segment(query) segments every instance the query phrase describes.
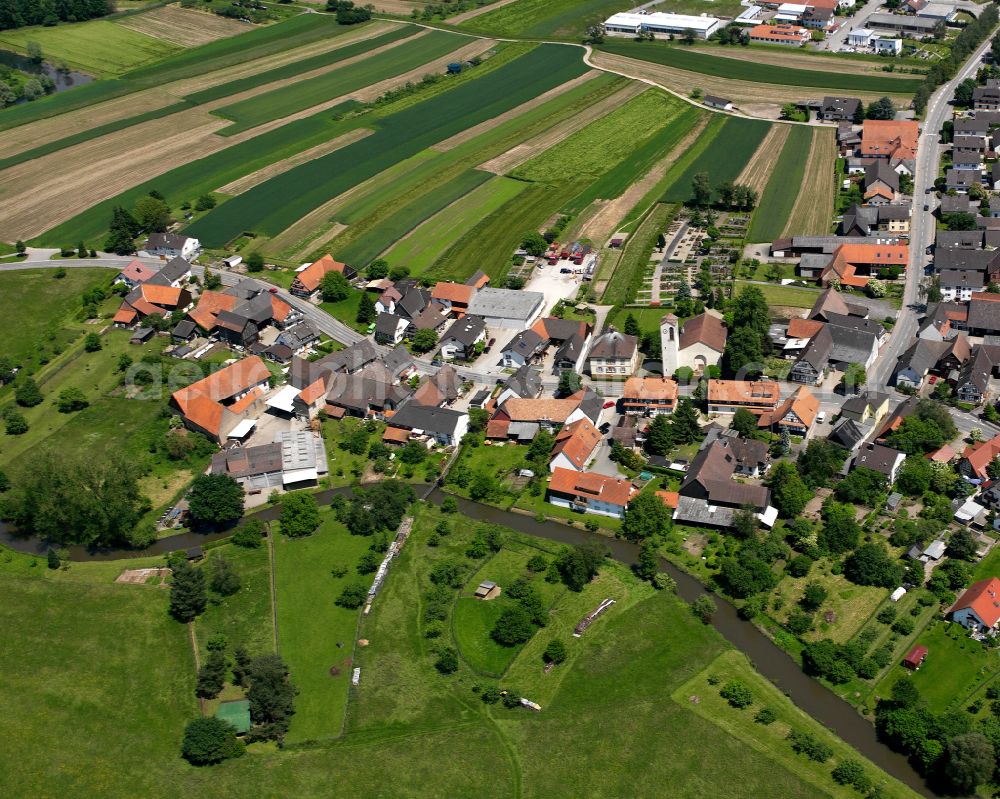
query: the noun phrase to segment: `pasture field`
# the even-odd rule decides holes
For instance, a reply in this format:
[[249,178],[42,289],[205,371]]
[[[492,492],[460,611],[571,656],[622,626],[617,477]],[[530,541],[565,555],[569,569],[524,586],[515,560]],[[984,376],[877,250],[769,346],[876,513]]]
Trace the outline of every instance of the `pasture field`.
[[526,189],[481,220],[448,249],[425,274],[428,279],[464,281],[479,269],[487,273],[495,285],[506,273],[513,253],[526,231],[538,229],[577,188],[567,191],[541,184],[530,184]]
[[769,242],[779,237],[788,224],[798,203],[804,201],[799,192],[806,188],[810,194],[822,194],[822,187],[806,187],[803,181],[814,138],[813,130],[804,126],[775,126],[788,128],[787,138],[781,150],[779,159],[771,165],[770,175],[763,190],[759,195],[758,207],[754,214],[748,234],[748,242]]
[[337,257],[345,262],[359,266],[367,264],[430,217],[440,212],[492,178],[488,173],[475,170],[464,170],[453,180],[429,192],[380,222],[346,247],[337,247]]
[[671,119],[681,111],[682,102],[662,91],[646,90],[511,172],[513,178],[557,185],[570,181],[587,180],[593,181],[612,170],[670,123]]
[[[921,81],[919,77],[894,77],[889,73],[859,75],[839,71],[811,70],[773,65],[763,57],[755,62],[713,56],[706,53],[660,43],[643,43],[609,38],[599,48],[605,52],[655,63],[713,77],[786,86],[839,89],[838,90],[896,95],[911,95]],[[828,66],[822,62],[817,65]]]
[[247,32],[252,29],[249,24],[217,15],[188,9],[175,5],[170,5],[116,19],[115,24],[146,35],[169,42],[181,47],[192,47]]
[[[770,124],[761,120],[752,120],[735,117],[725,117],[698,155],[681,171],[673,171],[673,181],[664,193],[663,199],[667,202],[685,202],[691,197],[691,182],[694,175],[703,172],[708,173],[712,187],[726,181],[734,181],[744,168],[768,132]],[[712,134],[706,130],[705,138]],[[675,170],[682,162],[678,161]],[[710,122],[709,129],[714,127]]]
[[211,570],[211,558],[218,554],[225,558],[241,581],[241,588],[236,594],[209,603],[206,610],[194,623],[202,659],[208,655],[207,643],[215,636],[224,635],[231,651],[242,646],[252,655],[275,652],[275,644],[270,581],[271,569],[267,544],[263,542],[257,549],[249,549],[227,544],[210,550],[207,565]]
[[119,76],[133,69],[160,61],[179,50],[177,45],[129,29],[105,20],[96,19],[80,23],[59,25],[51,27],[13,29],[0,32],[0,45],[22,52],[26,50],[28,41],[38,42],[47,58],[62,60],[84,72],[103,77]]
[[217,109],[214,113],[236,123],[222,130],[221,135],[231,135],[329,101],[408,71],[451,52],[468,41],[456,35],[441,31],[432,31],[397,45],[382,53],[336,70]]
[[498,679],[507,669],[517,654],[519,647],[506,647],[493,640],[491,632],[504,609],[511,604],[498,598],[487,602],[482,601],[470,596],[462,596],[456,601],[454,612],[453,633],[459,653],[474,672]]
[[503,4],[467,20],[462,26],[469,29],[498,35],[536,37],[572,38],[577,40],[588,26],[601,22],[613,13],[635,7],[626,0],[517,0],[509,4]]
[[486,183],[480,185],[452,206],[443,209],[393,245],[383,256],[391,264],[404,264],[410,268],[412,275],[419,275],[428,268],[460,237],[479,220],[489,215],[522,192],[529,184],[500,177],[493,177]]
[[380,47],[415,35],[420,30],[413,26],[400,26],[381,34],[349,43],[339,47],[269,69],[255,73],[186,95],[185,99],[194,103],[204,103],[230,96],[277,81],[295,77],[366,53]]
[[[798,708],[776,687],[758,674],[742,654],[730,649],[722,654],[700,673],[673,691],[673,698],[678,706],[687,708],[770,760],[773,767],[788,770],[810,785],[815,792],[838,799],[855,799],[858,795],[853,786],[837,784],[831,777],[831,771],[838,763],[849,758],[863,761],[867,775],[880,787],[882,796],[903,799],[914,799],[918,795],[906,786],[882,772],[823,726]],[[827,744],[833,751],[833,756],[825,763],[818,763],[793,751],[787,737],[789,730],[805,731]],[[755,703],[744,709],[733,708],[719,694],[721,686],[734,679],[742,682],[751,689]],[[778,718],[773,723],[765,725],[754,722],[754,715],[763,707],[770,708]],[[698,697],[698,703],[691,702],[692,696]],[[715,685],[710,678],[717,678]]]
[[[290,742],[336,737],[340,735],[351,680],[352,654],[359,612],[338,607],[333,603],[344,586],[353,583],[371,584],[371,575],[359,576],[355,569],[358,559],[369,547],[369,538],[350,535],[329,511],[324,511],[322,527],[311,535],[297,540],[278,534],[274,539],[278,629],[280,652],[288,664],[299,692],[288,738]],[[330,575],[333,567],[347,568],[347,575],[338,578]]]
[[459,131],[505,111],[586,71],[577,53],[556,45],[543,45],[496,70],[385,118],[376,133],[359,142],[278,176],[219,206],[189,228],[188,233],[197,237],[208,247],[220,247],[247,229],[273,236],[310,211],[382,170]]
[[820,128],[814,128],[811,145],[794,206],[782,235],[823,235],[829,233],[836,190],[834,178],[837,150],[834,131]]

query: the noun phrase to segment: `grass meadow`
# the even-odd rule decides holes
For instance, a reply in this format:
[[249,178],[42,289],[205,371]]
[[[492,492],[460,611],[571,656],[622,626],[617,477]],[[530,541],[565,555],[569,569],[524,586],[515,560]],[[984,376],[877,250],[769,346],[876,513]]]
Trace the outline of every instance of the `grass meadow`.
[[[359,611],[341,608],[334,603],[342,588],[351,583],[370,585],[371,575],[358,575],[355,567],[361,555],[368,550],[370,539],[351,535],[337,522],[329,511],[324,511],[324,520],[319,530],[306,538],[292,539],[279,534],[274,540],[279,650],[291,669],[299,694],[288,738],[292,742],[337,737],[341,731],[351,678],[352,654]],[[348,570],[343,577],[334,577],[330,571],[338,567]]]
[[591,25],[602,21],[617,11],[624,11],[634,7],[628,0],[519,0],[513,3],[500,7],[468,20],[462,27],[497,35],[536,37],[564,37],[576,39]]
[[[772,284],[753,284],[759,288],[770,306],[781,306],[807,308],[811,308],[820,292],[816,290],[791,286],[784,286]],[[744,285],[750,285],[745,281],[736,281],[734,287],[734,294],[739,292]]]
[[29,41],[38,43],[47,59],[60,60],[79,70],[98,77],[115,77],[134,69],[160,61],[181,49],[178,45],[122,27],[111,22],[97,19],[75,24],[62,24],[51,27],[13,29],[0,32],[0,44],[23,53]]

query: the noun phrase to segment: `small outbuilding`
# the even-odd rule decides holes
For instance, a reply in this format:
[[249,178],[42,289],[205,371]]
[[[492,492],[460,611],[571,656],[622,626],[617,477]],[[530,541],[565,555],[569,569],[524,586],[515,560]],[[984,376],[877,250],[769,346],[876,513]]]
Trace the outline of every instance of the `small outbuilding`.
[[928,653],[927,647],[920,645],[915,645],[902,661],[903,666],[915,671],[918,670],[926,658]]
[[904,587],[900,586],[892,592],[889,599],[893,602],[898,602],[907,592]]
[[475,598],[483,600],[490,600],[500,595],[501,589],[495,582],[488,580],[484,580],[477,588],[475,592]]

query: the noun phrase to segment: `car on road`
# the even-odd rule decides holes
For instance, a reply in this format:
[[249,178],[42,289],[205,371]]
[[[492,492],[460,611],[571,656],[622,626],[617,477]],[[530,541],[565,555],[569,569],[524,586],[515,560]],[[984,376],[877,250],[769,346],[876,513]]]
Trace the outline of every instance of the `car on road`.
[[826,419],[826,415],[825,411],[820,411],[816,417],[816,422],[819,424],[823,424]]
[[926,212],[927,211],[929,211],[929,204],[924,204],[923,210]]
[[608,400],[602,405],[603,409],[606,409],[613,408],[616,404],[614,400]]
[[277,287],[272,287],[268,289],[269,292],[273,294],[278,294],[279,290]]
[[598,427],[600,433],[605,435],[608,434],[611,428],[610,422],[606,422]]

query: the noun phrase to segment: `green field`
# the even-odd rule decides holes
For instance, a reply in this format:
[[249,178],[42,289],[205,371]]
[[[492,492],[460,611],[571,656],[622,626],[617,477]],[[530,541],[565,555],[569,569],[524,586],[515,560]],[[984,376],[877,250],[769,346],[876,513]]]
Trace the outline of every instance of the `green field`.
[[700,152],[683,170],[675,173],[674,169],[681,165],[680,160],[672,170],[673,180],[662,198],[667,202],[684,202],[691,198],[691,186],[693,175],[704,172],[708,174],[713,187],[723,182],[736,180],[770,129],[770,123],[760,120],[752,120],[727,116],[712,136],[708,128],[699,142]]
[[517,0],[517,2],[489,11],[466,22],[461,26],[486,33],[501,35],[533,37],[564,37],[577,39],[589,25],[601,22],[613,13],[633,8],[634,4],[624,0]]
[[[807,308],[811,308],[819,294],[819,291],[806,288],[768,284],[755,284],[754,285],[760,289],[769,305]],[[738,292],[744,285],[751,285],[745,281],[736,281],[734,287],[734,294]]]
[[519,647],[506,647],[494,641],[490,634],[505,605],[501,600],[484,602],[472,597],[460,597],[456,603],[454,613],[454,636],[459,651],[464,659],[475,672],[498,678],[504,673],[518,652]]
[[517,196],[529,185],[524,182],[497,176],[468,193],[456,206],[444,209],[428,219],[410,234],[396,243],[384,256],[390,264],[404,264],[410,268],[412,275],[419,275],[428,268],[471,227],[479,220],[486,217]]
[[456,179],[434,189],[393,214],[386,217],[364,235],[344,248],[335,248],[335,254],[338,259],[359,268],[366,265],[393,244],[428,219],[462,198],[473,190],[491,179],[490,172],[469,169],[459,174]]
[[692,129],[702,115],[702,111],[685,104],[667,122],[666,126],[650,137],[641,145],[633,149],[629,155],[573,199],[564,209],[568,213],[576,215],[596,199],[612,199],[623,194],[634,181],[641,177],[676,146],[679,141]]
[[769,242],[779,237],[784,229],[798,198],[812,141],[812,130],[807,126],[792,126],[777,163],[760,198],[749,229],[748,242]]
[[439,31],[432,32],[402,43],[382,53],[341,68],[219,108],[214,113],[225,118],[233,120],[235,124],[220,131],[220,135],[231,135],[295,113],[408,71],[451,52],[467,42],[455,34]]
[[377,36],[359,41],[278,67],[224,83],[186,96],[185,99],[195,103],[206,103],[274,82],[294,77],[368,52],[384,45],[410,37],[420,31],[415,26],[404,25]]
[[386,168],[449,136],[497,115],[582,73],[584,66],[575,50],[554,45],[543,45],[502,67],[385,118],[376,133],[356,143],[283,173],[224,203],[196,222],[186,232],[199,238],[208,247],[222,246],[247,229],[273,236],[313,209]]
[[643,147],[647,140],[656,140],[658,132],[668,125],[682,109],[682,102],[664,92],[647,90],[593,122],[511,172],[510,177],[555,185],[586,180],[594,181],[615,169],[618,164]]
[[574,193],[539,184],[530,184],[526,189],[484,218],[461,237],[426,273],[429,279],[452,279],[458,281],[465,280],[478,270],[485,271],[496,284],[506,273],[512,255],[526,231],[538,229],[565,200]]
[[[759,61],[753,62],[714,56],[663,43],[651,43],[609,38],[598,49],[611,53],[693,72],[730,79],[777,85],[837,89],[872,93],[911,94],[921,82],[920,78],[901,78],[840,73],[829,71],[799,69],[769,64],[765,54]],[[834,67],[823,62],[816,62],[820,65]]]
[[102,77],[119,76],[133,69],[159,61],[180,50],[179,46],[123,27],[104,20],[92,20],[76,24],[62,24],[52,27],[7,30],[0,32],[0,44],[23,53],[29,41],[38,42],[46,58],[63,61],[84,72]]
[[623,304],[634,299],[659,234],[663,232],[675,209],[673,205],[662,203],[656,205],[628,240],[613,274],[609,280],[602,297],[602,302],[606,304]]
[[[354,570],[358,559],[369,547],[370,539],[350,535],[331,515],[325,513],[324,522],[317,532],[303,539],[290,539],[280,534],[274,538],[279,650],[288,664],[299,692],[288,739],[293,742],[334,737],[340,734],[351,681],[351,662],[358,612],[336,606],[334,602],[344,585],[357,582],[369,585],[372,576],[361,576]],[[338,565],[349,570],[344,577],[334,578],[330,570]],[[330,671],[334,667],[340,670],[335,677]]]
[[240,579],[241,589],[231,596],[209,603],[206,612],[198,618],[195,626],[202,657],[207,656],[206,643],[215,636],[224,636],[231,651],[243,646],[252,656],[275,651],[271,596],[269,552],[266,543],[255,549],[247,549],[228,544],[211,549],[210,558],[218,554],[225,558]]

